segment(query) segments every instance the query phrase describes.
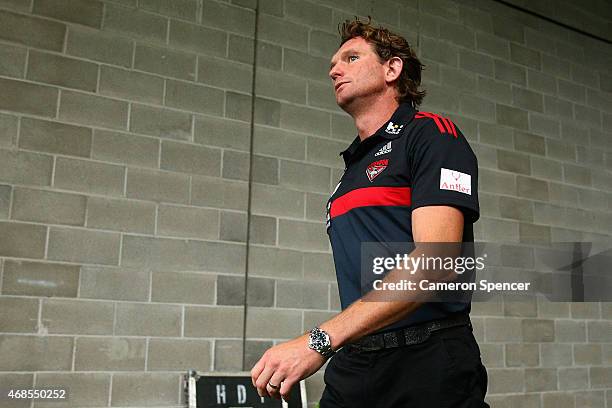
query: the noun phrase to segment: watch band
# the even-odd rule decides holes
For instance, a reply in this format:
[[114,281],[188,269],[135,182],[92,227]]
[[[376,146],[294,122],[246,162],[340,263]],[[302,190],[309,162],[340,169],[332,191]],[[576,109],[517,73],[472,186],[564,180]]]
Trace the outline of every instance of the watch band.
[[331,346],[327,346],[322,350],[318,352],[326,359],[330,359],[328,358],[332,357],[335,353],[336,352],[332,350]]

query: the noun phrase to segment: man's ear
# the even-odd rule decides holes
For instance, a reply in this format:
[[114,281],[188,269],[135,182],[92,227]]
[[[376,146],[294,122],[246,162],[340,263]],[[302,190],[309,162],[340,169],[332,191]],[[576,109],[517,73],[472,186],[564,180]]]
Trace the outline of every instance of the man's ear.
[[402,71],[403,67],[403,60],[396,56],[389,59],[386,64],[387,65],[386,76],[386,81],[390,83],[398,79]]

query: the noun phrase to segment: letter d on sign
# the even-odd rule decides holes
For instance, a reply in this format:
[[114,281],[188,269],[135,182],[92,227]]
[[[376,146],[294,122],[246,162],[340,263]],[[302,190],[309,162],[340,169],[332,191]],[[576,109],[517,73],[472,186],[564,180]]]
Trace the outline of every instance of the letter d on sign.
[[246,403],[247,398],[247,394],[246,387],[243,385],[239,384],[238,386],[237,384],[237,400],[239,404],[243,404]]

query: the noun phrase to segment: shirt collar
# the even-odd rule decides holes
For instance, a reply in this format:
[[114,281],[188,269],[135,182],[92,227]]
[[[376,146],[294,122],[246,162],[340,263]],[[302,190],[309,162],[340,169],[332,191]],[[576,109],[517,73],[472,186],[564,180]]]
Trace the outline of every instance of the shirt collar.
[[[373,135],[364,140],[368,140],[373,137],[378,136],[391,140],[399,137],[407,124],[412,120],[417,110],[408,102],[406,103],[401,103],[393,114],[389,121],[385,122]],[[349,146],[348,148],[340,153],[347,166],[350,158],[356,151],[361,143],[359,136],[357,136]]]
[[398,107],[390,119],[373,134],[392,140],[397,138],[401,135],[404,128],[413,118],[416,112],[415,108],[409,103],[401,103]]

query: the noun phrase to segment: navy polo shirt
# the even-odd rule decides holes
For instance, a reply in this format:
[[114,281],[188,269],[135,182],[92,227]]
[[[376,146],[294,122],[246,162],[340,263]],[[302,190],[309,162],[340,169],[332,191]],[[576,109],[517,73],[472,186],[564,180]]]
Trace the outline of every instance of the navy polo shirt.
[[[454,206],[464,213],[463,242],[473,242],[473,224],[480,217],[477,192],[478,180],[478,167],[476,157],[460,129],[449,119],[432,113],[416,111],[410,104],[405,103],[400,105],[389,120],[371,136],[362,141],[357,137],[347,149],[341,153],[346,165],[345,171],[327,204],[327,230],[332,247],[342,310],[364,295],[361,280],[361,245],[370,242],[384,243],[401,242],[413,242],[411,214],[414,209],[424,206],[437,205]],[[413,314],[380,331],[397,328],[444,317],[454,312],[470,312],[470,302],[430,302],[422,305]]]

